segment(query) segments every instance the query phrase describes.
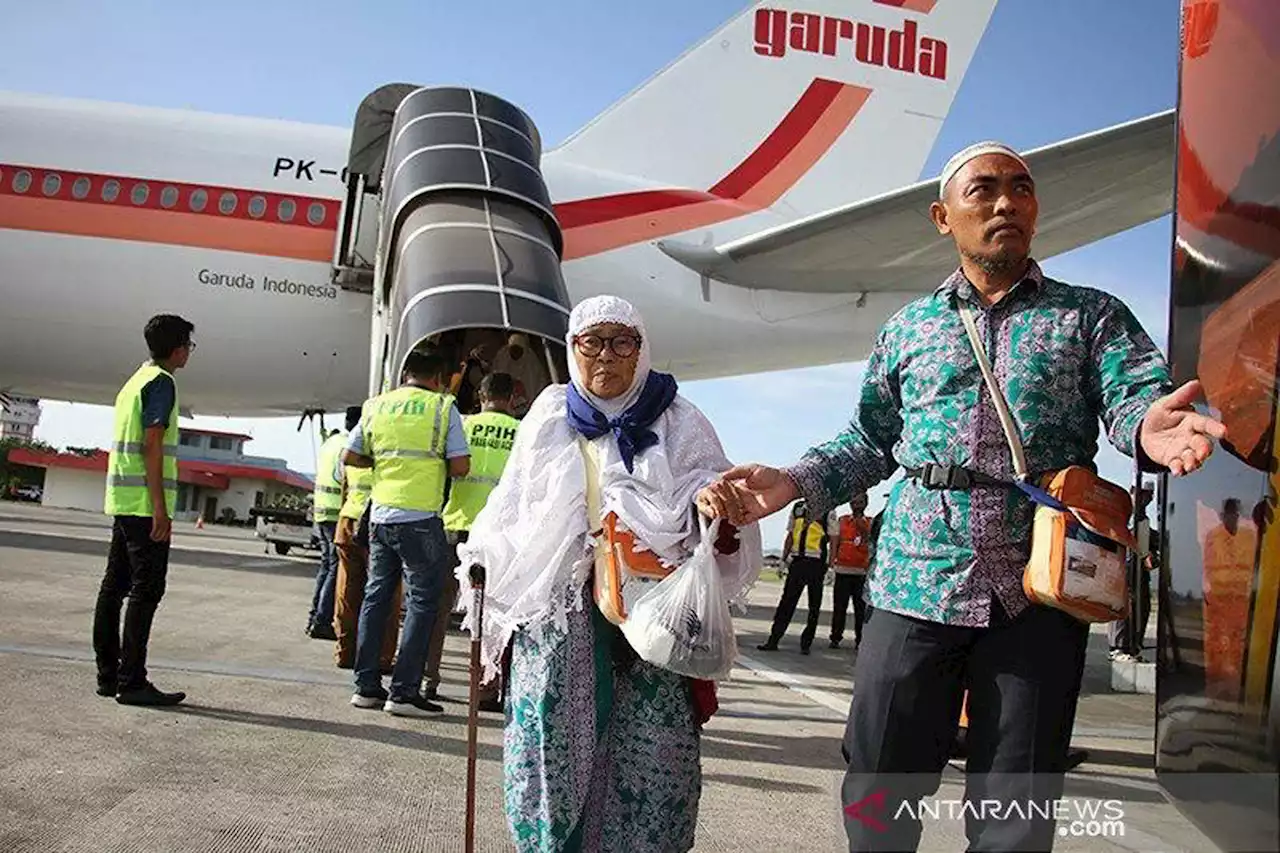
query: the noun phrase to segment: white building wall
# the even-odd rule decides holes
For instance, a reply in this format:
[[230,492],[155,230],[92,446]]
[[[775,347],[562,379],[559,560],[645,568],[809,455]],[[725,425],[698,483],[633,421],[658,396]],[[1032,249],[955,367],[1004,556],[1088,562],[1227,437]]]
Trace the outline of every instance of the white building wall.
[[206,492],[217,496],[218,502],[218,511],[220,516],[225,508],[230,507],[234,509],[238,520],[245,520],[249,518],[249,510],[255,506],[255,497],[257,492],[263,492],[263,502],[267,503],[273,484],[258,478],[231,478],[228,490],[220,492]]
[[101,472],[49,467],[46,471],[42,502],[45,506],[85,510],[98,513],[103,511],[105,496],[105,474]]

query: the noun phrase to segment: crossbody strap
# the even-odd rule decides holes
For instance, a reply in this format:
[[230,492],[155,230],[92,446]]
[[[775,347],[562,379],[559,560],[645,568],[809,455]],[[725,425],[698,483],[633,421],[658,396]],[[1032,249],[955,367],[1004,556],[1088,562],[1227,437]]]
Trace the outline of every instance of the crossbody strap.
[[997,383],[974,320],[972,307],[961,299],[959,306],[959,311],[986,385],[990,392],[997,410],[1002,427],[1012,454],[1017,479],[1026,482],[1028,474],[1026,460],[1015,422],[1008,408],[1006,400]]
[[602,530],[601,496],[599,464],[595,448],[583,437],[579,435],[577,440],[584,459],[586,497],[588,520],[590,527],[589,533],[594,536]]

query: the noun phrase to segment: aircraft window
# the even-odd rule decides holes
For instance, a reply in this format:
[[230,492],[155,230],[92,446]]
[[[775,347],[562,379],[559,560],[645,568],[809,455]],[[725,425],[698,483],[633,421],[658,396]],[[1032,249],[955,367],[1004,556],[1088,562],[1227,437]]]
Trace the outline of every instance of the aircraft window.
[[134,186],[131,192],[131,200],[134,205],[144,205],[149,197],[149,186],[144,183],[139,183]]
[[91,181],[88,177],[82,176],[74,181],[72,188],[72,194],[75,199],[83,199],[87,197],[91,188]]
[[172,186],[165,186],[161,192],[160,203],[163,208],[172,208],[177,203],[179,196],[179,192],[177,188]]
[[317,226],[323,223],[326,213],[325,206],[319,202],[314,202],[308,206],[307,218],[309,223]]
[[207,205],[208,199],[208,192],[204,189],[197,189],[191,193],[189,200],[189,207],[194,212],[202,212]]
[[61,187],[62,180],[60,175],[53,173],[45,175],[42,185],[42,190],[45,196],[53,196],[57,194]]
[[225,215],[230,215],[235,212],[238,203],[238,199],[235,193],[227,191],[220,196],[218,206],[221,213]]
[[12,185],[14,191],[20,193],[25,193],[30,188],[32,181],[32,176],[26,169],[16,172],[13,178]]
[[261,196],[254,196],[249,200],[248,211],[250,216],[256,219],[262,217],[266,210],[267,204],[265,199]]
[[284,199],[279,202],[277,215],[279,220],[285,222],[290,222],[294,217],[296,213],[296,202],[291,199]]
[[118,198],[121,188],[119,182],[113,179],[105,181],[101,190],[102,201],[113,202]]

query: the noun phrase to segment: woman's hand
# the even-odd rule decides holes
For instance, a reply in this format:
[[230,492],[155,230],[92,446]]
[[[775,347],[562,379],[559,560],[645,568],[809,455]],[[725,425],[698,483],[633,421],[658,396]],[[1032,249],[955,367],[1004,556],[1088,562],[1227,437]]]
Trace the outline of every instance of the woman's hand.
[[701,514],[710,519],[725,519],[733,523],[733,517],[742,515],[741,496],[736,488],[731,484],[722,480],[717,480],[699,491],[695,499],[696,506]]
[[727,520],[738,526],[754,523],[785,507],[799,497],[799,490],[793,480],[780,469],[752,463],[735,467],[723,473],[719,482],[733,490],[733,498],[724,501],[731,508]]
[[738,527],[753,523],[781,509],[799,497],[799,490],[789,476],[779,469],[756,464],[748,464],[735,467],[723,473],[719,479],[699,492],[696,501],[699,511],[709,518],[722,518]]

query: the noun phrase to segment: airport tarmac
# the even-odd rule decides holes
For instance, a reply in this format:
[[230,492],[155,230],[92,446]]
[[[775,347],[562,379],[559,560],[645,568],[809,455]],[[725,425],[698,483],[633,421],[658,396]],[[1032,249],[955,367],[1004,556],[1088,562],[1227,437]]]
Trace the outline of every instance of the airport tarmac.
[[[444,667],[446,715],[436,720],[407,720],[350,707],[350,673],[333,667],[332,645],[303,636],[315,568],[313,555],[277,557],[245,529],[176,527],[166,596],[157,616],[150,647],[150,675],[161,689],[185,689],[188,703],[166,710],[125,707],[95,695],[90,626],[110,532],[107,519],[91,514],[0,502],[0,676],[8,688],[0,695],[0,851],[111,851],[462,851],[465,795],[467,639],[457,632],[449,636]],[[803,605],[779,651],[759,653],[780,589],[764,582],[754,592],[750,612],[738,620],[742,666],[720,688],[721,710],[703,731],[703,786],[696,851],[845,851],[839,794],[843,765],[839,745],[851,690],[852,624],[843,650],[826,649],[829,601],[810,657],[797,652]],[[1068,798],[1120,800],[1124,818],[1103,837],[1080,825],[1055,847],[1058,851],[1154,851],[1211,853],[1215,848],[1160,795],[1152,770],[1153,696],[1109,692],[1105,634],[1095,630],[1073,742],[1090,750],[1091,759],[1069,775]],[[484,715],[479,733],[478,850],[511,850],[501,804],[501,718]],[[961,820],[926,821],[922,852],[965,849]],[[937,797],[959,799],[963,776],[952,766]]]

